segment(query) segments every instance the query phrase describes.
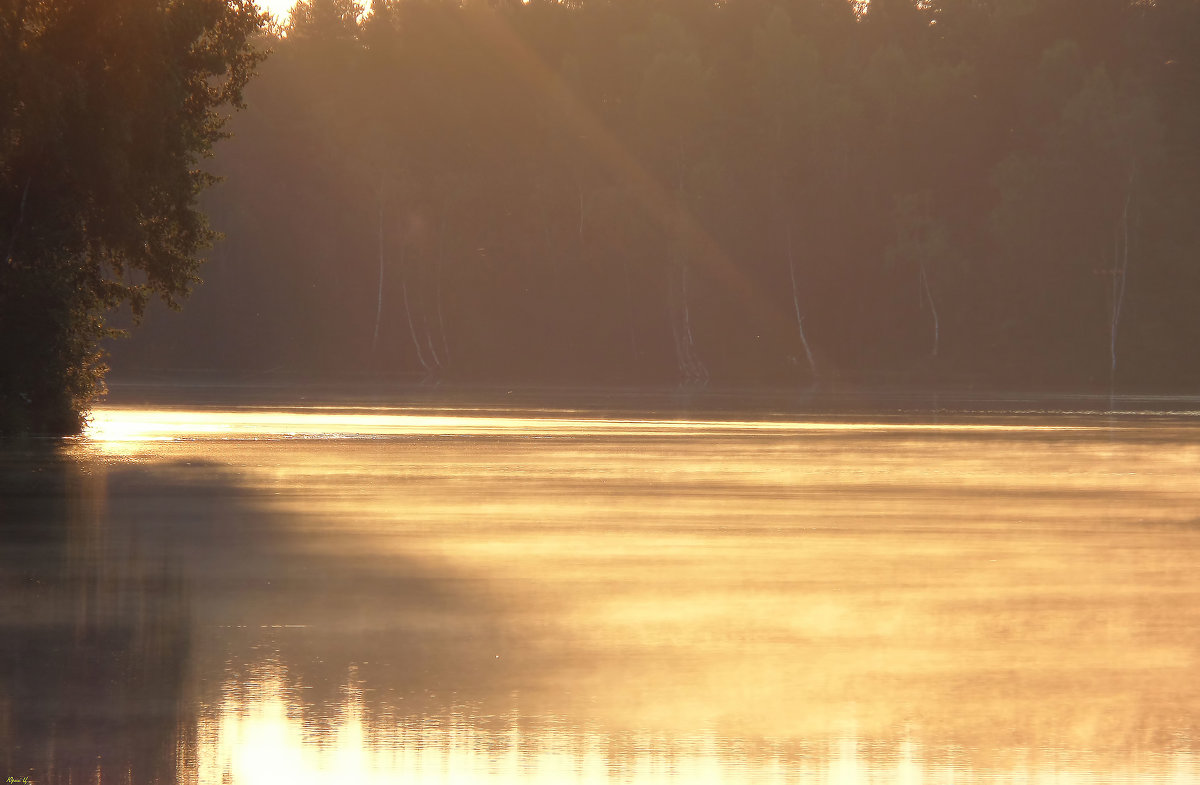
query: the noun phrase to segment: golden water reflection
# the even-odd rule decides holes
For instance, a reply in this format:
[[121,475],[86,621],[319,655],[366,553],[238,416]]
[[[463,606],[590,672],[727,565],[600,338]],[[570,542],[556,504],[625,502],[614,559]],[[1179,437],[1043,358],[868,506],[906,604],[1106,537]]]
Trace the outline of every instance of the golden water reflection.
[[1116,767],[1091,753],[1045,747],[988,750],[987,756],[997,768],[978,768],[977,751],[958,747],[932,748],[911,737],[882,740],[845,735],[810,741],[729,739],[711,731],[682,735],[641,732],[610,733],[576,726],[566,717],[525,718],[515,709],[507,716],[478,718],[465,706],[439,717],[406,718],[389,710],[370,718],[360,688],[351,677],[335,723],[315,731],[298,710],[296,694],[278,660],[268,659],[250,684],[225,684],[225,698],[208,713],[200,728],[198,766],[181,771],[181,781],[256,785],[321,783],[334,779],[362,783],[511,783],[522,785],[541,783],[802,783],[806,784],[1023,782],[1082,783],[1194,783],[1200,780],[1200,761],[1192,750],[1150,753]]
[[1076,422],[1006,424],[973,422],[937,423],[874,419],[866,422],[725,419],[700,420],[683,417],[668,419],[599,416],[573,411],[545,411],[534,413],[503,409],[478,409],[465,414],[393,407],[308,407],[283,410],[251,407],[232,410],[199,411],[188,409],[100,408],[92,414],[85,436],[104,444],[202,438],[308,437],[457,436],[497,435],[560,436],[576,434],[625,436],[700,433],[778,433],[815,431],[942,431],[977,432],[1082,430],[1087,427]]
[[562,412],[313,409],[102,410],[74,452],[90,532],[122,533],[126,546],[97,548],[87,557],[113,572],[114,553],[165,551],[186,587],[191,638],[181,696],[179,780],[198,783],[353,782],[841,783],[1042,782],[1198,782],[1196,743],[1200,713],[1200,424],[1184,418],[966,417],[940,422],[893,418],[856,421],[644,419]]

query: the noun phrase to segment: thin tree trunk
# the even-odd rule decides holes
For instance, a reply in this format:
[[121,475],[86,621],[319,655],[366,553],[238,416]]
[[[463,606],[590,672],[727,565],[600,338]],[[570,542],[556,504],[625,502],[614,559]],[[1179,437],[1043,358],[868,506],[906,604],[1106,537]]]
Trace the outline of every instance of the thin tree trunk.
[[[669,316],[674,343],[678,370],[681,378],[686,379],[688,374],[679,317],[679,294],[674,268],[670,274],[668,298],[668,304]],[[676,267],[679,263],[677,258],[672,258],[672,268]]]
[[[427,311],[423,308],[421,318],[426,349],[431,360],[431,364],[434,372],[440,371],[445,365],[442,361],[435,346],[433,333]],[[435,281],[435,297],[437,291]],[[435,260],[435,270],[437,263]]]
[[798,298],[798,289],[796,277],[794,252],[793,247],[792,228],[789,223],[786,230],[786,243],[793,302],[797,324],[798,331],[810,370],[815,377],[817,371],[816,362],[804,329],[803,320]]
[[688,264],[681,246],[686,235],[685,228],[686,224],[684,174],[686,157],[681,147],[678,153],[676,184],[676,222],[675,231],[676,237],[672,238],[675,248],[675,260],[679,273],[679,288],[682,305],[679,315],[681,319],[679,326],[679,358],[681,369],[687,382],[707,382],[708,376],[707,370],[697,353],[690,317],[690,299],[688,289]]
[[681,241],[683,184],[682,179],[682,158],[677,163],[675,222],[671,227],[671,233],[668,239],[670,246],[670,267],[668,273],[668,307],[679,375],[684,382],[688,381],[689,375],[680,314],[681,289],[677,273],[683,263],[680,248]]
[[539,204],[539,209],[542,219],[543,239],[543,243],[547,259],[548,260],[553,257],[553,244],[550,231],[550,223],[544,202]]
[[435,300],[440,341],[442,350],[441,357],[445,359],[443,366],[450,364],[450,356],[447,332],[445,327],[443,309],[443,296],[441,283],[444,252],[444,240],[445,216],[443,215],[440,222],[439,237],[439,252],[435,262]]
[[685,262],[681,267],[680,272],[681,289],[683,309],[682,313],[683,317],[682,325],[686,339],[686,344],[690,352],[695,344],[690,321],[690,301],[688,287],[688,268]]
[[681,283],[683,303],[683,331],[686,339],[685,348],[688,366],[689,380],[699,382],[707,382],[708,378],[707,368],[697,355],[695,342],[690,319],[690,299],[688,289],[688,268],[685,263],[681,268]]
[[26,209],[28,195],[32,181],[32,175],[27,178],[19,205],[17,218],[14,224],[10,238],[6,255],[6,263],[11,264],[15,249],[15,245],[23,223]]
[[384,239],[383,218],[384,214],[383,197],[383,187],[381,183],[378,199],[378,245],[379,267],[377,294],[377,309],[371,350],[373,354],[376,350],[378,341],[382,309],[384,274]]
[[413,317],[412,309],[409,300],[407,284],[407,276],[404,271],[405,251],[405,246],[401,243],[401,261],[402,275],[401,279],[402,295],[411,338],[419,361],[426,374],[430,373],[431,369],[423,353]]
[[576,182],[578,194],[579,211],[578,230],[578,237],[579,247],[581,255],[584,244],[583,240],[585,207],[584,196],[584,191],[582,185],[577,178]]
[[1120,319],[1122,312],[1129,261],[1129,213],[1136,168],[1136,160],[1131,168],[1122,214],[1119,231],[1114,238],[1113,298],[1112,312],[1110,318],[1110,395],[1113,390],[1118,359],[1117,354],[1117,342]]
[[939,352],[940,338],[940,327],[939,316],[929,283],[925,265],[922,260],[919,264],[919,272],[924,294],[924,298],[929,304],[931,311],[933,323],[933,344],[931,354],[932,357],[937,357]]
[[444,366],[439,356],[435,347],[432,333],[428,321],[423,312],[422,319],[426,341],[426,346],[429,352],[434,370],[441,370]]
[[637,338],[637,332],[634,320],[634,304],[631,285],[628,260],[625,254],[622,254],[622,268],[627,308],[627,319],[633,360],[636,365],[640,357],[640,353]]

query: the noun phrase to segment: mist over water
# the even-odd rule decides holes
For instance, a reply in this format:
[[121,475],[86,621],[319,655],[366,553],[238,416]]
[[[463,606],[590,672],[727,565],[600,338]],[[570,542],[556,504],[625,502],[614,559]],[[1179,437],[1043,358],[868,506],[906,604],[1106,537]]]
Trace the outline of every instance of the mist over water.
[[1200,521],[1200,423],[1189,417],[1014,415],[795,418],[728,415],[715,419],[593,409],[211,407],[98,410],[88,436],[62,447],[8,446],[0,455],[0,580],[0,774],[39,781],[230,782],[803,782],[1190,782],[1198,780]]

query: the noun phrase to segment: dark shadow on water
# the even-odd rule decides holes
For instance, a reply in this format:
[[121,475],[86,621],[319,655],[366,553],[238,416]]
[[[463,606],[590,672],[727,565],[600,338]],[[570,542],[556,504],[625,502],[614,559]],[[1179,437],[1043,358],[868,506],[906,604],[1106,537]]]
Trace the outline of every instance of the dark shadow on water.
[[193,763],[202,710],[216,706],[231,685],[247,684],[265,659],[280,664],[291,682],[304,685],[305,724],[318,728],[343,709],[347,683],[368,673],[413,712],[443,711],[458,688],[485,695],[500,666],[488,641],[497,637],[497,610],[479,596],[463,596],[461,585],[435,566],[395,557],[373,564],[305,551],[288,532],[288,523],[220,466],[193,462],[139,465],[74,453],[69,447],[28,444],[0,451],[0,773],[41,783],[92,782],[175,782]]
[[35,782],[95,781],[135,774],[135,781],[174,781],[176,769],[177,730],[183,709],[184,672],[192,642],[184,583],[170,563],[150,563],[117,544],[105,511],[105,477],[72,461],[54,446],[34,444],[0,451],[0,598],[0,694],[5,713],[0,729],[0,761],[7,776],[28,776]]

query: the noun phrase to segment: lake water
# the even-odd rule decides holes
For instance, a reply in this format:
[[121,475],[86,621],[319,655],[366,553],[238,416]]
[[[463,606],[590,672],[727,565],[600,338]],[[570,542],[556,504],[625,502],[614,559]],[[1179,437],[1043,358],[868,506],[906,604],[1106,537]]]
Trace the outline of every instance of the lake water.
[[44,783],[747,783],[1200,783],[1200,419],[1193,416],[1005,415],[707,419],[562,411],[210,406],[193,409],[104,408],[84,439],[0,449],[0,775]]

